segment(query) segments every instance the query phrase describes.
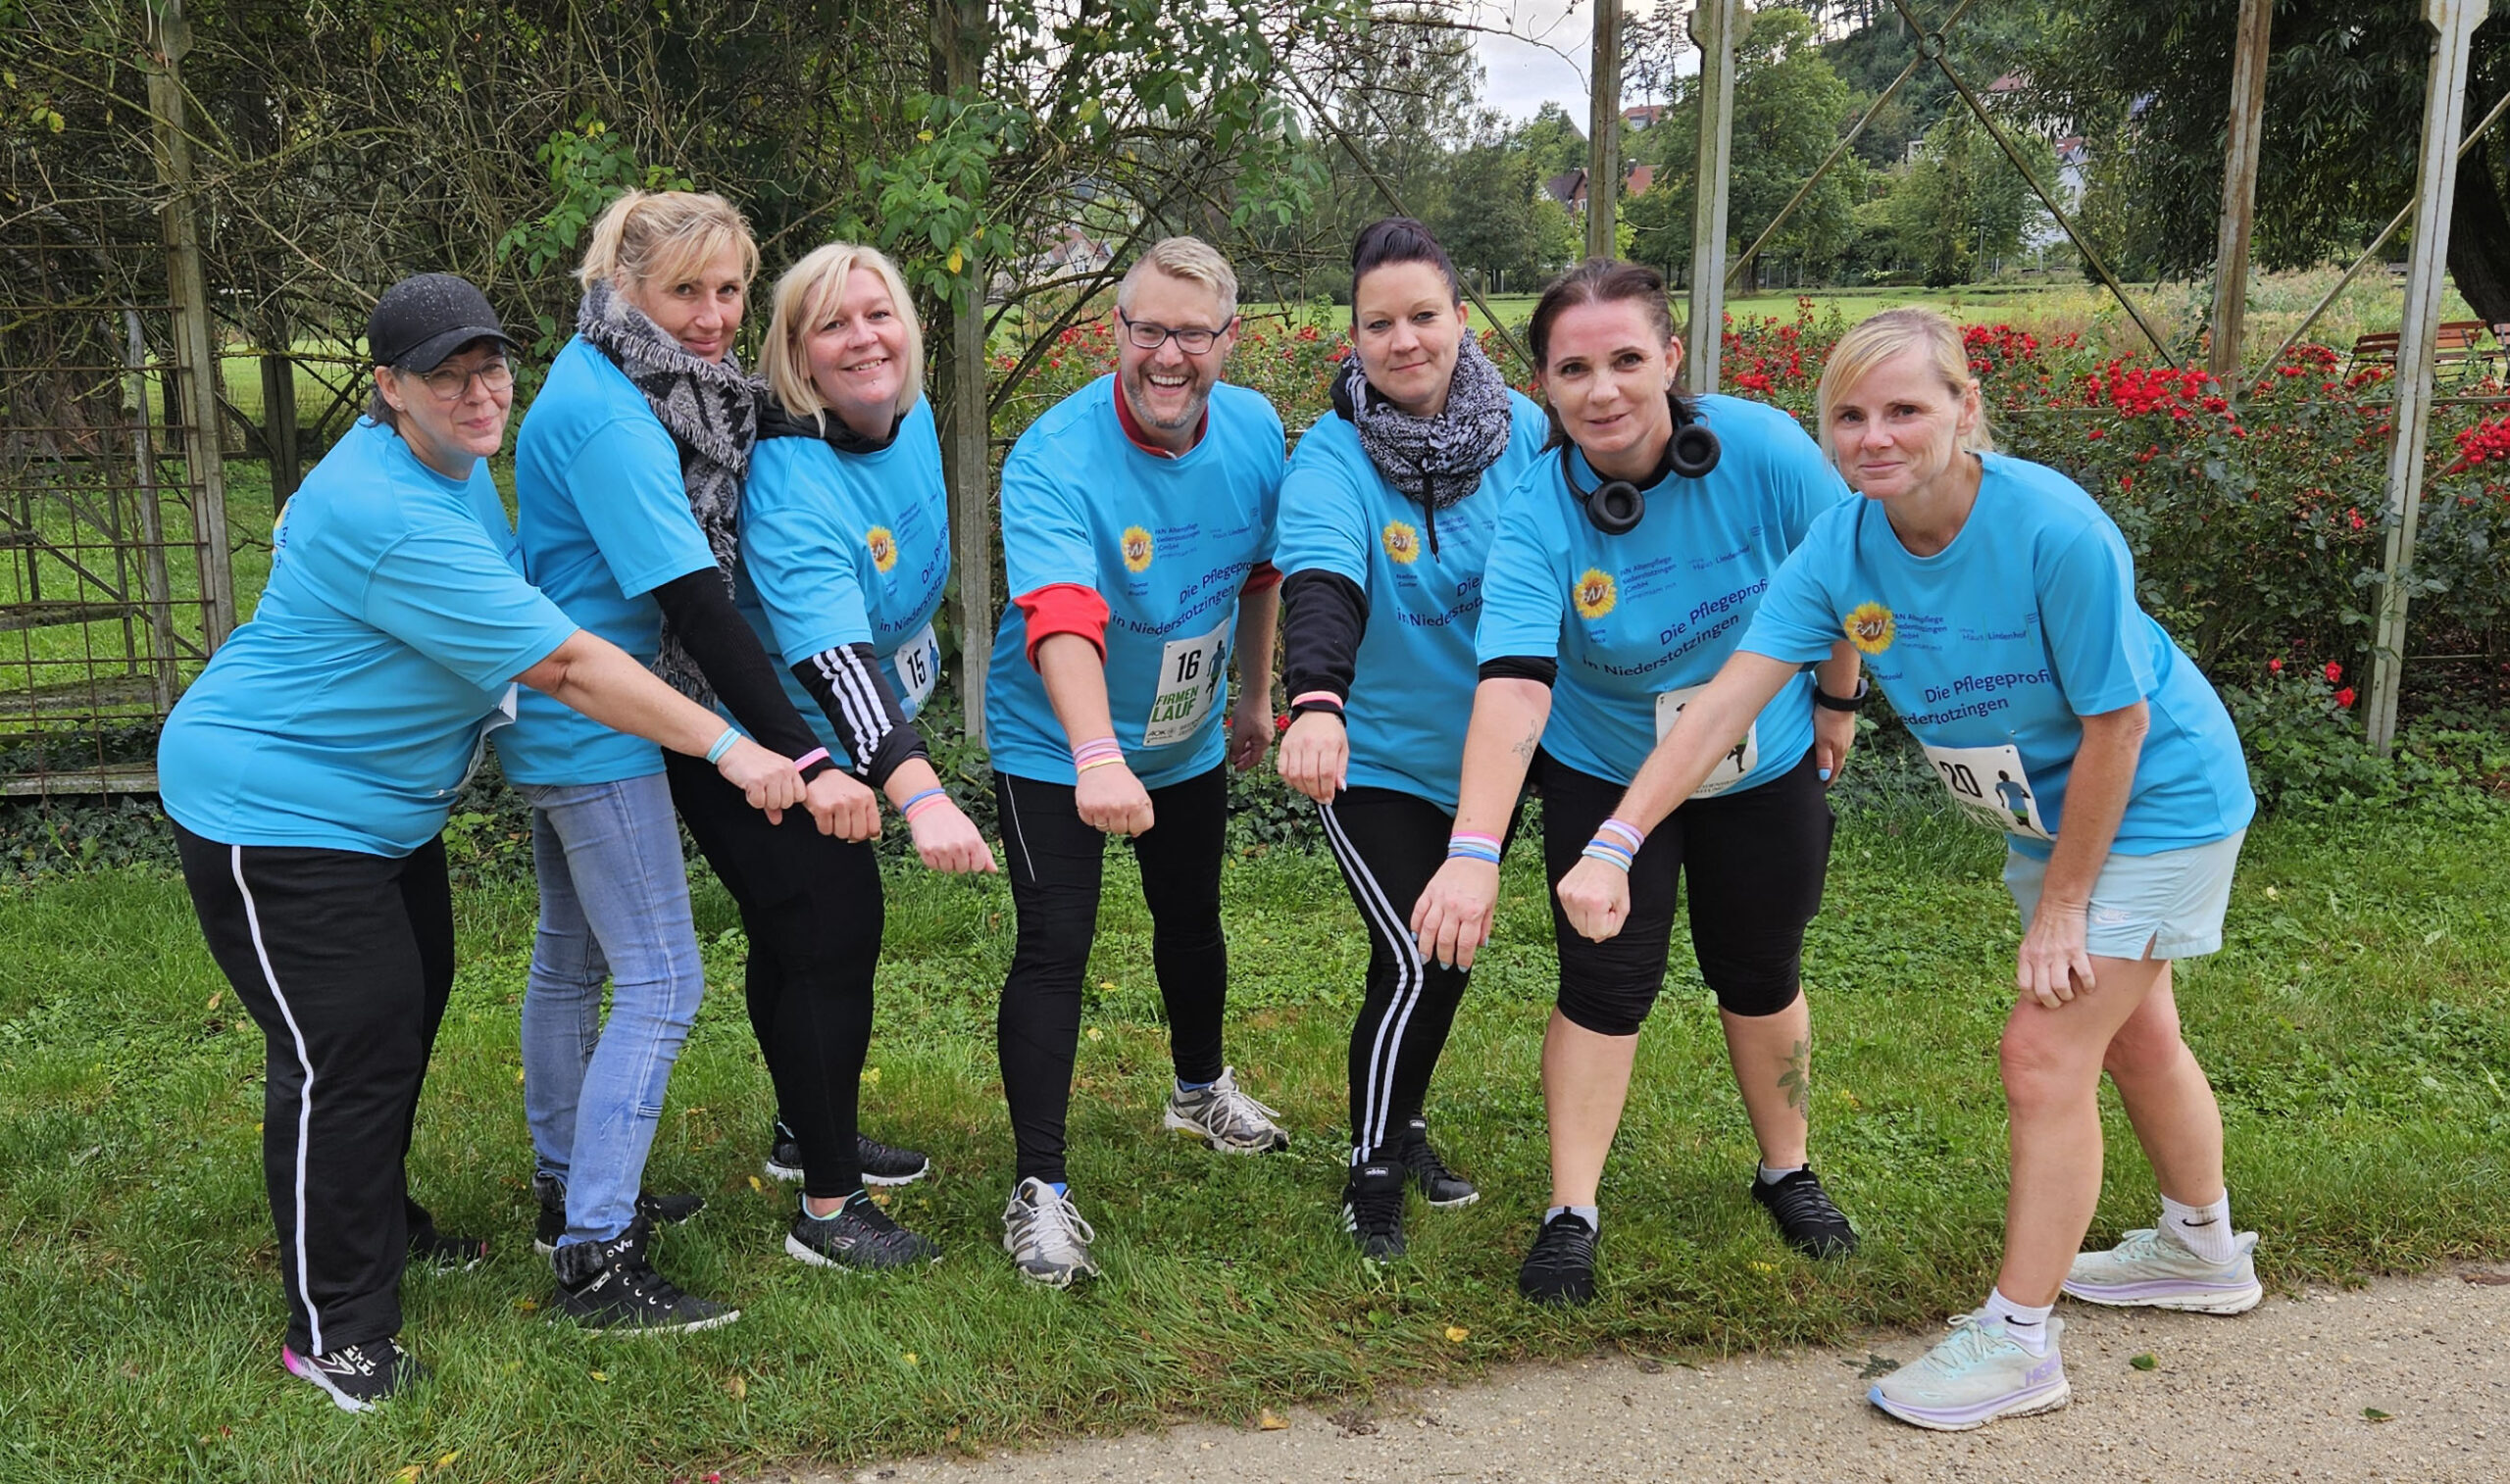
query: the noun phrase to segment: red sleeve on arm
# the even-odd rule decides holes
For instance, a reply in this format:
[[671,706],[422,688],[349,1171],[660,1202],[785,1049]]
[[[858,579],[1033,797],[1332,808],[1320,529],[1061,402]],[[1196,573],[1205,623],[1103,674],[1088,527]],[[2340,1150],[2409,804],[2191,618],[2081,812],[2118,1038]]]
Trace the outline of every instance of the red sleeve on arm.
[[1241,591],[1241,596],[1255,595],[1272,589],[1280,585],[1283,575],[1272,562],[1268,560],[1257,563],[1251,569]]
[[1092,588],[1076,583],[1052,583],[1014,599],[1027,623],[1027,658],[1034,668],[1037,647],[1044,638],[1060,633],[1075,633],[1086,638],[1097,650],[1103,663],[1106,654],[1105,631],[1110,610],[1104,598]]

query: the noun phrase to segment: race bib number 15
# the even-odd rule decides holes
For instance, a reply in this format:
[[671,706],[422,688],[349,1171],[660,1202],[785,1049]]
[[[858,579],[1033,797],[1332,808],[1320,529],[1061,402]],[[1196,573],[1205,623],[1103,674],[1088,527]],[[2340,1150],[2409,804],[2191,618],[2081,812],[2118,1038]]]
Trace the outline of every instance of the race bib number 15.
[[2037,796],[2024,768],[2017,747],[2009,745],[1953,749],[1929,745],[1923,749],[1956,805],[1975,819],[2016,836],[2051,842],[2055,839],[2039,813]]
[[1162,747],[1183,741],[1195,734],[1226,687],[1225,669],[1228,622],[1201,636],[1171,641],[1164,646],[1142,741],[1144,747]]
[[929,698],[936,682],[939,663],[937,640],[931,625],[929,621],[921,630],[892,653],[891,662],[904,692],[901,698],[906,715],[911,718]]

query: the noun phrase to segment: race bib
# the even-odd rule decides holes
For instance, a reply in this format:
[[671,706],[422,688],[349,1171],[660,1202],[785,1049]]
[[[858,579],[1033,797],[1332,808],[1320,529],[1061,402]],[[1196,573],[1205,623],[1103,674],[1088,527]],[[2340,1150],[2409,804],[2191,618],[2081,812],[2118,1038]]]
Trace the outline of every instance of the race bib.
[[1928,745],[1923,749],[1956,805],[1976,819],[2016,836],[2050,842],[2055,839],[2039,813],[2037,795],[2025,770],[2017,748],[2009,744],[1989,747],[1950,748]]
[[[1712,798],[1734,787],[1753,771],[1759,763],[1756,717],[1740,741],[1722,756],[1705,779],[1689,797],[1693,799]],[[1658,693],[1656,697],[1656,737],[1660,742],[1670,733],[1687,703],[1707,688],[1704,684]]]
[[901,700],[905,715],[911,718],[929,698],[936,682],[940,661],[936,637],[929,621],[922,629],[892,653],[891,663],[904,690]]
[[438,798],[453,794],[469,782],[484,760],[488,744],[488,735],[495,730],[513,724],[517,718],[519,702],[519,684],[511,681],[496,706],[482,719],[473,754],[460,780],[451,788],[437,791]]
[[1183,741],[1195,733],[1226,688],[1225,663],[1229,623],[1224,623],[1202,636],[1169,641],[1164,647],[1142,740],[1144,747],[1162,747]]

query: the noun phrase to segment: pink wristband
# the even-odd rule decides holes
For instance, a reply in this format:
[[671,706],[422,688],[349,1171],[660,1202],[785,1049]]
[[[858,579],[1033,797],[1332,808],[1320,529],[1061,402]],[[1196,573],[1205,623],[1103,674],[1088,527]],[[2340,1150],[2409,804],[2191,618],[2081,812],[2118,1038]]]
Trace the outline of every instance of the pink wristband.
[[1609,817],[1597,826],[1597,836],[1611,835],[1621,839],[1633,854],[1640,848],[1644,841],[1643,833],[1629,823],[1617,817]]
[[1120,743],[1113,735],[1084,742],[1072,750],[1072,756],[1076,766],[1102,756],[1122,757],[1122,748]]
[[1294,708],[1312,703],[1330,706],[1338,712],[1344,708],[1345,703],[1343,698],[1328,690],[1315,690],[1299,694],[1291,699],[1290,706]]
[[807,768],[816,763],[829,760],[830,754],[827,748],[821,747],[814,750],[793,761],[797,771]]

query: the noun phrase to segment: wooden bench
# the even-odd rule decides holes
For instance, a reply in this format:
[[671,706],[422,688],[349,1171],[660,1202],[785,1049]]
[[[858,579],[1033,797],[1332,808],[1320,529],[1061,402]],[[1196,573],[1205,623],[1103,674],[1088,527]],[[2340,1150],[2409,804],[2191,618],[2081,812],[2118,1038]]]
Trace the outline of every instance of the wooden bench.
[[[2482,321],[2444,322],[2435,329],[2434,362],[2435,380],[2453,378],[2460,381],[2485,373],[2500,351],[2484,347],[2484,337],[2494,329]],[[2396,366],[2401,336],[2397,331],[2362,335],[2354,342],[2346,371],[2348,376],[2369,367]]]

